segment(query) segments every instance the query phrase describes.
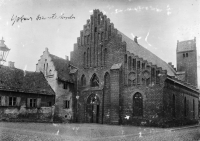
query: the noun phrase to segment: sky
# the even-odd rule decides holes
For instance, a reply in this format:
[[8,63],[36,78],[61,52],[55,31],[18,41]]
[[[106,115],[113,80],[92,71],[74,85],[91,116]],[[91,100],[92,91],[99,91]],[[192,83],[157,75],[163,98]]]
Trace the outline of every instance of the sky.
[[[46,47],[48,48],[50,53],[60,57],[65,58],[65,55],[69,56],[71,51],[73,51],[73,46],[79,36],[81,31],[92,13],[94,9],[98,9],[108,16],[116,28],[132,39],[137,35],[139,44],[151,51],[166,62],[172,62],[172,64],[176,66],[176,52],[177,40],[181,41],[194,39],[196,36],[199,62],[198,64],[199,86],[200,84],[200,6],[200,0],[121,0],[0,0],[0,38],[3,37],[7,46],[11,49],[7,58],[7,61],[11,61],[15,62],[15,68],[25,69],[29,71],[36,71],[36,65]],[[53,13],[58,17],[62,15],[64,17],[72,17],[74,18],[63,19],[59,18],[55,19],[46,17],[52,17]],[[15,21],[17,16],[18,18],[23,16],[28,20]],[[37,20],[38,16],[46,18],[46,19]]]

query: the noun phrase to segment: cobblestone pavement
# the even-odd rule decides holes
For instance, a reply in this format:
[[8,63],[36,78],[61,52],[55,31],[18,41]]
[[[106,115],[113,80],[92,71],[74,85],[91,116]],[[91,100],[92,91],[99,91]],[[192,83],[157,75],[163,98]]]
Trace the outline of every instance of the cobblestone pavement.
[[39,123],[30,123],[4,122],[0,122],[0,141],[76,141],[81,140],[86,141],[90,140],[99,141],[137,141],[200,141],[200,128],[199,126],[192,128],[186,128],[178,130],[176,129],[151,128],[142,127],[128,126],[103,125],[99,124],[61,124]]

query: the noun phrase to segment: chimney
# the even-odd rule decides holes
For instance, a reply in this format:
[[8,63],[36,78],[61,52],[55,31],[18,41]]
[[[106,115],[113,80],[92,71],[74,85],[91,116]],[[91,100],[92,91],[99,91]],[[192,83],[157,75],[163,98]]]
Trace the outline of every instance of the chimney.
[[139,37],[135,36],[134,41],[135,43],[139,43],[137,41],[137,38]]
[[172,66],[172,62],[167,63],[171,66]]
[[8,65],[10,68],[16,68],[14,66],[14,62],[10,61],[9,60]]
[[46,52],[48,52],[48,48],[46,46],[45,51]]
[[66,54],[65,58],[68,62],[69,60],[69,58]]

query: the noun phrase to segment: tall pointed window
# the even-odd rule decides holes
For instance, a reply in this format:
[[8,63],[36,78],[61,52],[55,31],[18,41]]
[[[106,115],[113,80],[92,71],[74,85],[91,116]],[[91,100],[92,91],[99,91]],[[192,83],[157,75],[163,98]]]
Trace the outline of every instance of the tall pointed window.
[[136,67],[136,59],[134,57],[133,62],[133,68],[135,71]]
[[101,45],[101,52],[100,50],[101,58],[101,66],[103,66],[103,45]]
[[86,78],[84,74],[83,74],[81,78],[81,86],[85,86],[86,84]]
[[109,73],[106,73],[104,77],[104,84],[105,88],[109,88],[110,84],[110,78]]
[[89,44],[90,36],[89,34],[87,37],[87,44]]
[[140,61],[137,61],[137,69],[140,69]]
[[133,116],[143,116],[143,99],[142,95],[138,92],[133,96]]
[[48,62],[46,65],[46,75],[48,75]]
[[104,52],[104,66],[106,66],[107,62],[107,58],[108,60],[107,55],[107,49],[105,47]]
[[84,65],[83,63],[84,67],[86,67],[86,63],[87,65],[86,60],[86,52],[84,52],[83,59]]
[[103,37],[104,33],[102,31],[101,36],[101,41],[103,41]]
[[127,54],[125,54],[124,57],[124,62],[126,65],[127,61]]
[[90,53],[89,52],[89,47],[87,50],[87,67],[89,67],[89,57]]
[[187,117],[187,107],[186,96],[184,99],[184,117]]
[[159,84],[160,82],[160,71],[158,70],[156,70],[156,83]]
[[90,81],[91,87],[98,87],[99,85],[99,80],[97,76],[95,75],[97,74],[94,74],[91,79]]
[[131,70],[131,56],[129,56],[128,59],[128,69]]

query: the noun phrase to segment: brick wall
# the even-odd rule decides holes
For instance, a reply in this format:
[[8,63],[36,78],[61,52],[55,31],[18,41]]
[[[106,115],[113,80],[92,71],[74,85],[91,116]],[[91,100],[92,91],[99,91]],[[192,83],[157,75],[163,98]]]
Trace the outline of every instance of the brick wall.
[[[163,115],[163,94],[162,87],[163,89],[163,84],[158,84],[160,85],[154,85],[153,87],[139,86],[125,86],[123,92],[123,96],[122,115],[122,123],[126,123],[127,122],[131,123],[138,122],[143,119],[146,120],[146,119],[150,121],[162,119]],[[133,97],[137,92],[141,94],[142,94],[143,102],[143,116],[141,117],[134,117],[133,114]],[[130,116],[129,120],[125,119],[126,116]],[[137,120],[138,118],[139,120],[139,121]],[[138,124],[140,124],[139,122]]]
[[[165,86],[163,90],[164,96],[164,115],[166,122],[167,120],[180,119],[188,119],[192,120],[194,119],[198,119],[198,107],[199,103],[198,101],[199,97],[197,93],[175,83],[171,82],[167,80],[165,84]],[[173,116],[173,94],[175,97],[175,116]],[[194,111],[193,108],[193,99],[194,101]],[[185,104],[185,97],[186,99],[186,107]],[[185,113],[186,111],[186,115]]]

